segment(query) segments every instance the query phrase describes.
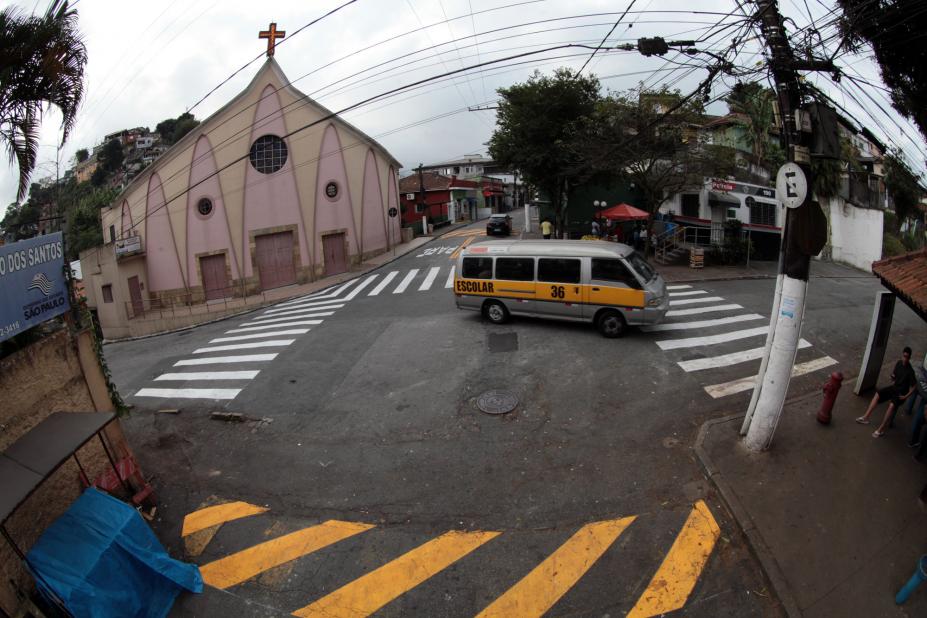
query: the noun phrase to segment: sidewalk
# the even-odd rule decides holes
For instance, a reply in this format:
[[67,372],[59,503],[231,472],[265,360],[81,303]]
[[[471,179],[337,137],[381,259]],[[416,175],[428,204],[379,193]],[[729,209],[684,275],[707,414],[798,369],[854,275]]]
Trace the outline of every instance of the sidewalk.
[[[787,403],[770,452],[751,454],[742,447],[738,434],[743,418],[743,413],[710,421],[702,426],[695,449],[710,479],[716,486],[747,537],[789,616],[827,617],[836,616],[927,616],[927,583],[903,606],[895,606],[893,597],[913,573],[919,557],[927,551],[927,514],[918,507],[918,497],[927,479],[927,466],[914,460],[912,450],[906,446],[911,418],[899,411],[894,428],[877,440],[870,436],[878,421],[863,427],[853,421],[864,412],[871,395],[860,397],[851,391],[856,377],[844,379],[830,426],[822,426],[814,419],[822,399],[820,391]],[[880,420],[886,408],[882,404],[872,417]]]

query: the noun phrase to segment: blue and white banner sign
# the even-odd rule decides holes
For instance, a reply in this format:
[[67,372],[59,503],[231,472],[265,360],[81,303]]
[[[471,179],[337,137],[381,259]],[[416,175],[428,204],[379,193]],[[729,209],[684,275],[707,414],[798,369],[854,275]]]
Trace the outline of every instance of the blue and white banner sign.
[[61,231],[6,245],[0,247],[0,342],[8,339],[38,324],[68,311],[69,301],[64,266],[63,237]]

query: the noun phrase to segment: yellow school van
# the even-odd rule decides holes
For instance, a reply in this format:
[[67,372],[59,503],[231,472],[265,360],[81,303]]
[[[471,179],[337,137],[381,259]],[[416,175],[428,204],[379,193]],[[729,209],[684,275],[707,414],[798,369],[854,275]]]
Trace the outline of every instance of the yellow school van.
[[627,325],[651,325],[661,321],[669,307],[669,300],[664,281],[640,254],[624,244],[600,241],[536,240],[489,241],[469,246],[459,256],[455,268],[454,291],[457,309],[479,311],[493,323],[503,323],[513,315],[591,322],[607,338],[619,337]]

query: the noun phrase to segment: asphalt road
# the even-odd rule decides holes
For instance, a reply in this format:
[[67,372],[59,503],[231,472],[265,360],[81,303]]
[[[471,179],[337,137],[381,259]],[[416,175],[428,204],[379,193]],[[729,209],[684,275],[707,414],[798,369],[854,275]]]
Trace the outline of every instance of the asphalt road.
[[[707,419],[745,409],[750,395],[748,380],[759,367],[753,350],[763,345],[773,280],[707,282],[674,289],[673,330],[632,331],[620,340],[605,340],[590,326],[521,318],[499,327],[456,309],[447,283],[453,251],[464,242],[479,242],[480,225],[438,239],[337,291],[180,333],[106,346],[105,352],[119,390],[135,408],[126,426],[145,471],[155,475],[161,501],[157,526],[164,543],[202,565],[208,581],[244,597],[290,613],[305,607],[304,614],[466,616],[488,608],[498,615],[650,615],[682,606],[683,613],[702,616],[776,616],[781,614],[756,563],[702,473],[692,449],[699,426]],[[828,278],[814,278],[797,365],[807,373],[792,380],[790,397],[816,389],[833,368],[856,374],[878,282],[856,270],[828,267]],[[475,398],[493,388],[516,394],[518,407],[502,417],[482,414]],[[921,322],[899,303],[892,339],[924,338]],[[236,500],[268,510],[241,516],[203,507]],[[208,389],[228,399],[176,398],[163,389]],[[266,422],[226,423],[208,418],[216,410],[238,412]],[[272,359],[205,363],[200,359],[275,353]],[[209,349],[268,341],[292,342],[244,349]],[[182,535],[187,515],[189,532],[197,520],[213,524],[194,534]],[[172,373],[203,372],[202,380],[181,380]],[[329,519],[347,527],[330,540]],[[300,330],[305,332],[237,339],[242,336]]]

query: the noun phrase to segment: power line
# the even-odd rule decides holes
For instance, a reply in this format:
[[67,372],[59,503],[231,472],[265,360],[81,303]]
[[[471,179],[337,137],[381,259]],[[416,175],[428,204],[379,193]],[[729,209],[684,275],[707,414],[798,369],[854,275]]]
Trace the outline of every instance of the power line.
[[600,50],[614,30],[615,30],[622,20],[633,7],[637,0],[631,0],[628,6],[611,28],[609,31],[596,48],[592,52],[589,57],[576,74],[577,79],[581,75],[583,71],[599,50]]

